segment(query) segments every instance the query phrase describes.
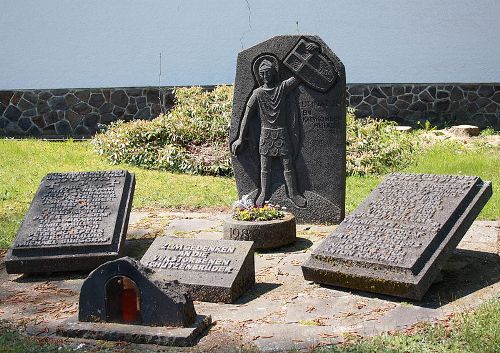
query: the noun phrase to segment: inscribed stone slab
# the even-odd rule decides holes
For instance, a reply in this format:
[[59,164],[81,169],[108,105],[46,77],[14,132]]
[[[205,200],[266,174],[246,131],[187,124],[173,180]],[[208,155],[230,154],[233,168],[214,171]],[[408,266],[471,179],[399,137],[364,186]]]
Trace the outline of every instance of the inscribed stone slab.
[[239,197],[249,197],[259,205],[266,201],[286,207],[296,218],[299,223],[339,223],[344,217],[345,193],[346,105],[345,70],[341,61],[318,36],[275,36],[238,54],[229,142]]
[[188,239],[169,237],[156,238],[141,260],[142,264],[156,272],[150,277],[153,279],[176,280],[187,286],[193,300],[230,303],[234,301],[255,283],[255,276],[253,242],[243,241],[195,239]]
[[421,300],[442,266],[488,200],[492,193],[491,183],[472,176],[437,175],[423,174],[402,174],[396,173],[389,176],[373,191],[353,213],[346,218],[330,236],[326,238],[302,266],[304,278],[315,282]]
[[49,173],[42,181],[38,189],[6,259],[6,268],[8,273],[35,273],[73,271],[89,271],[108,261],[118,258],[122,251],[126,234],[135,185],[135,175],[123,170],[113,171],[61,173]]

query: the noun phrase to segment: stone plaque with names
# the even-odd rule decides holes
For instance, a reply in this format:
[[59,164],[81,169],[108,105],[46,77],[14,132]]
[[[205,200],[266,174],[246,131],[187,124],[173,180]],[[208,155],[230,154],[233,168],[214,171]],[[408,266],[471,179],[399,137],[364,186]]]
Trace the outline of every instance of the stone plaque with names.
[[317,36],[286,35],[277,36],[238,53],[229,141],[239,198],[248,197],[257,205],[263,205],[266,201],[283,206],[296,217],[298,223],[340,223],[344,217],[345,198],[346,142],[346,81],[344,65],[329,47]]
[[73,271],[89,271],[108,261],[116,259],[122,254],[135,185],[135,176],[124,170],[111,171],[60,173],[49,173],[42,181],[28,210],[6,259],[6,268],[8,273],[39,273]]
[[141,260],[142,264],[155,272],[150,278],[165,280],[177,280],[181,283],[186,285],[193,299],[199,301],[233,303],[235,300],[255,283],[255,276],[253,242],[245,241],[221,240],[191,239],[170,237],[161,237],[156,238]]
[[355,211],[344,220],[332,234],[325,239],[302,266],[304,278],[315,282],[420,300],[426,292],[450,255],[462,238],[492,194],[491,183],[472,176],[417,174],[404,174],[396,173],[388,176],[361,204]]

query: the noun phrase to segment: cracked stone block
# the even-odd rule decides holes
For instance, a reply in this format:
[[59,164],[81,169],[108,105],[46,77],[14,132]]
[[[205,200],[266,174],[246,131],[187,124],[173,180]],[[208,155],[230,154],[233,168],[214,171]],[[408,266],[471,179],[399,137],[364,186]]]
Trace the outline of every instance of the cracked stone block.
[[92,107],[88,104],[84,102],[82,102],[75,104],[72,108],[72,110],[81,115],[84,115],[89,113],[92,111]]
[[111,97],[110,102],[119,107],[124,108],[128,105],[128,101],[129,101],[128,97],[124,90],[116,90],[111,93]]
[[30,130],[29,129],[32,125],[31,119],[27,117],[21,117],[18,122],[18,126],[24,131]]
[[98,108],[102,106],[105,102],[105,99],[103,94],[101,93],[94,93],[90,95],[89,101],[89,105],[94,106],[92,107]]
[[58,135],[69,136],[72,134],[72,130],[71,125],[67,120],[61,120],[56,123],[55,124],[55,128],[56,132]]
[[87,114],[83,119],[83,124],[87,127],[89,128],[94,127],[97,125],[100,120],[100,118],[99,114],[95,113],[90,113],[92,114]]
[[150,109],[149,107],[145,107],[137,112],[133,117],[134,121],[136,119],[150,119],[151,115]]
[[479,127],[471,125],[456,125],[458,126],[453,126],[449,131],[456,135],[463,136],[479,136],[480,132],[480,131]]
[[14,93],[10,101],[11,104],[13,105],[17,105],[19,102],[23,94],[23,92],[17,91],[19,92],[14,92]]
[[7,106],[8,105],[9,105],[11,99],[14,94],[14,92],[12,91],[0,91],[0,102]]
[[104,103],[99,109],[99,113],[103,114],[110,113],[113,111],[114,105],[110,103]]
[[31,108],[33,109],[30,109],[23,111],[22,116],[25,117],[31,117],[37,115],[37,111],[36,108]]
[[118,118],[122,116],[123,116],[124,112],[125,114],[125,109],[121,108],[116,106],[113,110],[113,114]]
[[50,107],[48,105],[46,101],[39,101],[37,104],[37,113],[40,114],[44,114],[50,111]]
[[68,94],[64,96],[65,101],[67,105],[67,106],[71,107],[79,102],[81,100],[74,95],[75,94],[69,93]]
[[38,96],[32,92],[28,91],[25,91],[23,94],[23,98],[29,102],[33,104],[36,104],[38,100]]
[[48,100],[51,96],[52,98],[52,93],[49,91],[43,91],[39,93],[39,99],[47,101],[45,100]]
[[64,98],[65,97],[59,96],[54,96],[52,97],[47,100],[49,107],[54,110],[64,110],[68,109],[68,107]]
[[17,107],[13,105],[9,105],[3,114],[3,115],[11,121],[13,121],[13,122],[18,120],[22,113]]
[[80,123],[82,119],[81,115],[71,110],[67,110],[65,115],[65,119],[69,121],[70,124],[73,129],[77,127]]
[[83,102],[88,102],[90,95],[90,90],[79,90],[74,93],[76,97],[80,99]]

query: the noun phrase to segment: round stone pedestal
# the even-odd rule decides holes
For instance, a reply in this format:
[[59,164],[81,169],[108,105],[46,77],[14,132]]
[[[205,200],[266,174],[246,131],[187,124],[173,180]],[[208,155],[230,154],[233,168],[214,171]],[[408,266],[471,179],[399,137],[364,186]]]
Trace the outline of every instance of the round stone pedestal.
[[292,243],[296,240],[296,222],[295,218],[292,214],[287,213],[284,218],[267,221],[243,221],[235,220],[230,216],[224,220],[223,229],[223,239],[249,241],[254,241],[254,249],[269,249],[276,248],[288,245]]

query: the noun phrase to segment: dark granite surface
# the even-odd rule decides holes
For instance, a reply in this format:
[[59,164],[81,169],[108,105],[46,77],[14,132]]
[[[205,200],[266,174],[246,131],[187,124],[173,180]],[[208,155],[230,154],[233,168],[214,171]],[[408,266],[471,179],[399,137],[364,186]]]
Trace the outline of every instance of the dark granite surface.
[[190,346],[194,345],[198,336],[200,336],[211,325],[212,321],[210,316],[198,315],[194,323],[188,327],[155,327],[136,325],[129,325],[114,323],[79,322],[75,318],[69,319],[57,327],[56,334],[63,336],[97,340],[116,341],[121,341],[142,344],[150,344],[181,347]]
[[[344,66],[338,58],[318,36],[277,36],[241,52],[238,55],[229,143],[234,154],[232,160],[239,196],[247,195],[259,204],[265,201],[279,204],[295,215],[299,223],[338,223],[344,218],[345,190],[345,133],[346,88]],[[266,69],[265,60],[271,64],[272,79],[270,84],[264,80],[261,70]]]
[[[79,321],[90,322],[111,322],[126,323],[122,318],[122,303],[124,284],[116,291],[117,284],[111,281],[116,278],[120,279],[123,277],[133,284],[136,291],[136,300],[138,308],[138,313],[134,323],[147,326],[164,326],[187,327],[194,323],[196,315],[192,300],[185,287],[176,281],[153,281],[148,277],[152,272],[132,258],[124,257],[104,264],[92,271],[82,285],[79,302]],[[116,307],[119,315],[114,318],[111,312]]]
[[135,176],[123,170],[116,171],[61,173],[48,174],[42,181],[38,189],[10,250],[7,256],[6,265],[8,273],[33,273],[75,271],[90,271],[106,261],[116,259],[121,253],[125,238],[135,185]]
[[451,253],[488,200],[492,193],[491,183],[482,181],[479,177],[419,174],[391,174],[374,190],[352,214],[347,217],[331,235],[324,240],[302,267],[305,280],[421,300]]
[[156,238],[141,260],[142,264],[155,272],[151,278],[166,280],[177,280],[187,286],[193,300],[231,303],[247,290],[255,284],[255,277],[253,243],[245,241],[190,239],[167,237]]

